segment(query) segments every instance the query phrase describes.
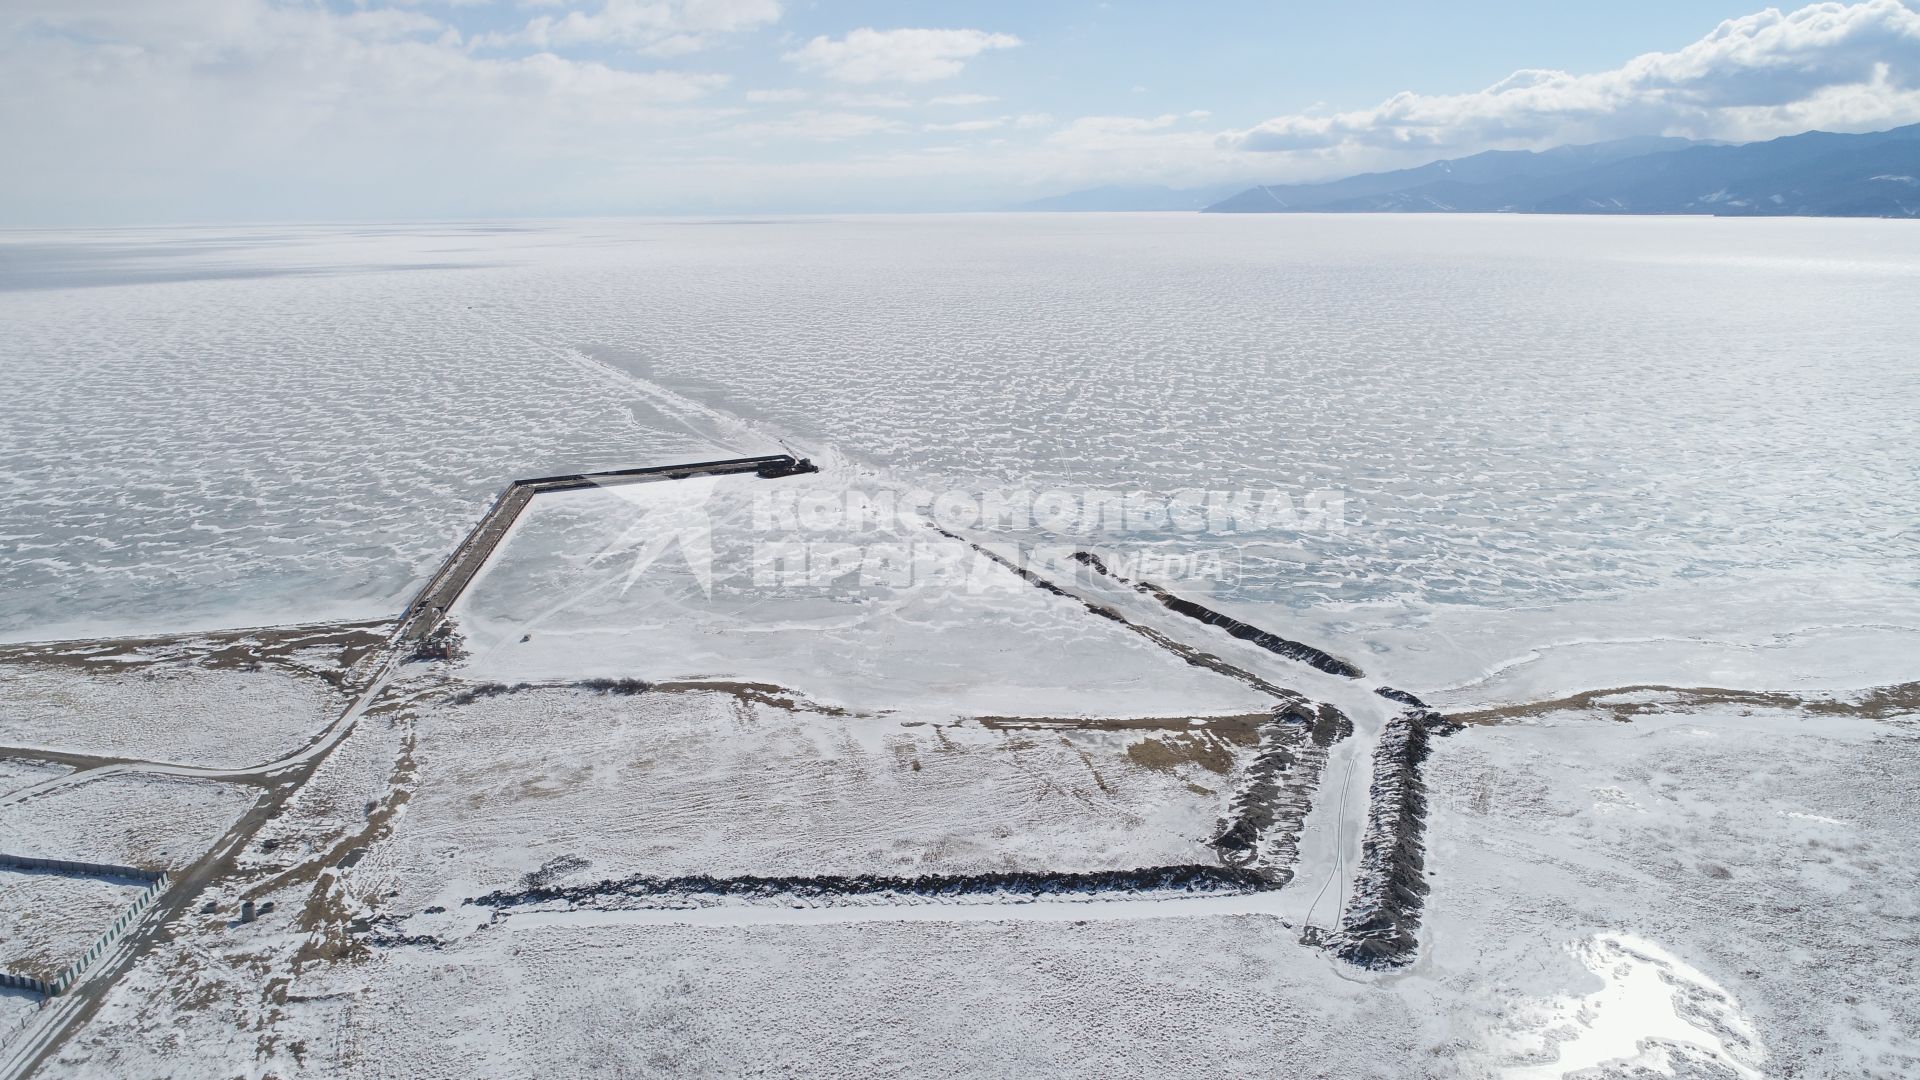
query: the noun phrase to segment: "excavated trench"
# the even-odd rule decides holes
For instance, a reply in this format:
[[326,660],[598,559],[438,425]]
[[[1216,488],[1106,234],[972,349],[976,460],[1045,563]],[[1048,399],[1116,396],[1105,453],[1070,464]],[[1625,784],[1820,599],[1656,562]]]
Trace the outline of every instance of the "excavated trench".
[[1302,832],[1327,761],[1329,747],[1353,733],[1352,720],[1331,705],[1322,704],[1313,708],[1293,704],[1276,709],[1272,719],[1261,726],[1259,744],[1212,843],[1226,865],[1255,870],[1277,888],[1288,884],[1294,877]]
[[1325,942],[1342,960],[1373,969],[1401,967],[1411,962],[1418,947],[1417,933],[1428,888],[1424,872],[1424,831],[1427,812],[1426,787],[1421,766],[1430,753],[1432,736],[1454,733],[1461,727],[1422,705],[1411,695],[1382,687],[1381,696],[1412,704],[1403,712],[1389,720],[1376,746],[1367,828],[1362,841],[1361,861],[1340,926]]
[[693,901],[715,899],[773,902],[829,902],[843,898],[918,898],[948,901],[970,897],[1083,898],[1149,893],[1213,894],[1255,892],[1275,887],[1265,875],[1255,870],[1220,866],[1178,865],[1121,870],[1082,872],[1016,871],[945,875],[817,875],[716,877],[711,875],[654,876],[640,875],[570,886],[536,885],[517,891],[498,891],[466,900],[464,904],[503,910],[554,903],[583,907],[633,906],[630,901]]
[[1075,553],[1072,557],[1100,574],[1152,597],[1173,612],[1225,631],[1231,635],[1282,657],[1307,664],[1326,673],[1349,678],[1361,678],[1364,674],[1356,665],[1310,645],[1283,637],[1176,595],[1153,582],[1132,580],[1112,572],[1098,555],[1084,551]]

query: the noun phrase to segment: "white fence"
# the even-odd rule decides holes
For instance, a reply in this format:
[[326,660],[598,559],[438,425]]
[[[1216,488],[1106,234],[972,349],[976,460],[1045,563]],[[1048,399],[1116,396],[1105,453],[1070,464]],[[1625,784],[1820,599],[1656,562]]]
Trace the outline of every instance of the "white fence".
[[82,955],[50,979],[0,972],[0,986],[29,990],[50,997],[64,993],[90,966],[115,944],[143,915],[170,882],[167,873],[128,866],[0,854],[0,868],[50,872],[78,876],[122,878],[148,882],[147,886]]

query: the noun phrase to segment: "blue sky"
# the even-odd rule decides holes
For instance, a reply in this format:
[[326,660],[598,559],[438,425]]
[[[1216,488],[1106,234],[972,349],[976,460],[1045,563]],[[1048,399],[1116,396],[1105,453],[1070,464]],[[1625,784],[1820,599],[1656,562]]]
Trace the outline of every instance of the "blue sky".
[[1815,128],[1867,130],[1920,120],[1920,0],[1864,0],[1773,10],[1719,2],[1509,3],[958,3],[746,0],[11,0],[0,6],[0,133],[14,154],[0,177],[0,223],[27,224],[727,212],[974,209],[1108,183],[1196,186],[1319,178],[1498,148],[1532,148],[1646,133],[1744,140]]
[[1551,67],[1571,71],[1603,70],[1642,52],[1683,47],[1726,18],[1749,14],[1754,5],[1722,2],[1620,2],[1606,5],[1412,2],[1331,4],[1278,1],[1198,4],[1069,1],[1053,3],[872,3],[795,5],[783,28],[795,38],[842,33],[851,26],[948,25],[958,22],[1020,36],[1025,53],[992,54],[955,82],[959,89],[1000,94],[1027,110],[1070,116],[1143,110],[1184,112],[1203,108],[1227,123],[1247,124],[1323,102],[1339,107],[1368,106],[1399,90],[1472,90],[1491,84],[1520,67]]

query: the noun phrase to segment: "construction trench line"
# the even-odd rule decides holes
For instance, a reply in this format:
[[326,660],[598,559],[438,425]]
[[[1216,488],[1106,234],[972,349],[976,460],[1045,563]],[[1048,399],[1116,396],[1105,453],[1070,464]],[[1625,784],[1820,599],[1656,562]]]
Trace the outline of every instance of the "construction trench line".
[[[1299,739],[1285,747],[1284,784],[1268,775],[1269,786],[1290,800],[1280,833],[1260,836],[1259,881],[1238,879],[1223,853],[1220,888],[1135,892],[1120,879],[1156,869],[1117,872],[1114,888],[1087,888],[1067,896],[1028,892],[888,897],[885,892],[852,892],[841,898],[882,897],[886,902],[835,902],[830,887],[810,897],[767,895],[759,902],[666,906],[552,909],[544,904],[501,906],[494,917],[515,923],[736,925],[752,923],[1117,919],[1260,914],[1303,929],[1303,943],[1323,946],[1360,966],[1391,967],[1410,961],[1418,923],[1419,831],[1425,806],[1419,796],[1417,759],[1396,770],[1390,755],[1381,767],[1400,779],[1385,822],[1368,782],[1328,800],[1325,779],[1337,765],[1347,777],[1375,775],[1373,756],[1401,698],[1367,691],[1351,663],[1188,602],[1156,586],[1113,578],[1100,566],[1089,586],[1097,599],[1007,562],[978,543],[936,527],[1040,588],[1079,602],[1094,614],[1115,620],[1187,662],[1239,680],[1276,699],[1272,725],[1293,724]],[[265,789],[253,808],[198,861],[174,873],[171,884],[56,997],[49,998],[0,1051],[0,1077],[25,1076],[97,1008],[112,984],[155,944],[169,922],[232,868],[232,860],[312,775],[391,685],[402,663],[428,657],[451,609],[537,495],[549,492],[748,472],[767,480],[818,471],[806,458],[781,454],[519,480],[509,484],[442,563],[395,623],[385,642],[359,659],[347,683],[363,686],[345,710],[298,751],[250,768],[218,768],[119,760],[56,777],[0,798],[0,808],[109,775],[157,775],[251,784]],[[1315,926],[1316,899],[1332,885],[1343,896],[1354,893],[1335,928]],[[1377,931],[1384,925],[1396,949],[1379,947],[1363,956],[1349,943],[1348,930]],[[1329,710],[1338,720],[1336,735],[1312,725]],[[1408,705],[1416,726],[1439,715]],[[1409,892],[1416,900],[1410,915],[1402,909]],[[1311,688],[1312,698],[1287,684]]]
[[380,658],[369,684],[340,716],[299,751],[256,766],[236,768],[207,767],[121,760],[65,774],[0,797],[0,808],[73,784],[114,775],[146,774],[236,782],[257,782],[323,758],[351,729],[351,725],[383,691],[404,645],[422,642],[443,624],[447,612],[491,555],[534,496],[544,492],[748,472],[770,478],[814,471],[810,463],[785,454],[512,481],[495,500],[403,612],[385,644],[361,660]]
[[[1081,602],[1092,614],[1117,619],[1151,642],[1191,663],[1239,680],[1286,703],[1312,704],[1292,686],[1307,688],[1317,700],[1330,703],[1351,720],[1351,735],[1332,742],[1322,763],[1305,763],[1316,775],[1292,777],[1309,802],[1285,881],[1258,896],[1278,901],[1278,912],[1315,944],[1333,947],[1347,926],[1350,887],[1365,868],[1370,839],[1382,832],[1373,819],[1401,808],[1377,806],[1372,784],[1378,742],[1395,714],[1383,699],[1418,709],[1437,723],[1436,734],[1451,730],[1442,717],[1387,686],[1370,693],[1356,682],[1365,676],[1353,662],[1251,626],[1187,600],[1149,582],[1128,582],[1106,591],[1104,603],[1006,561],[984,545],[928,523],[935,531],[969,546],[1039,588]],[[629,392],[637,390],[675,416],[699,418],[707,430],[689,421],[687,430],[724,444],[742,435],[764,435],[742,420],[573,348],[555,347],[527,337],[528,346],[547,349],[592,375]],[[1403,869],[1419,858],[1424,812],[1415,812],[1394,827],[1395,835],[1407,835],[1411,842],[1400,850]],[[1330,886],[1337,902],[1325,926],[1319,926],[1312,890],[1319,885]],[[1328,799],[1324,781],[1338,767],[1344,780],[1340,797]],[[1411,908],[1397,922],[1410,931],[1417,926],[1419,881]],[[1380,966],[1395,966],[1412,960],[1411,946]],[[1104,585],[1114,585],[1104,565],[1097,567]],[[1150,903],[1186,904],[1198,901],[1177,899]],[[1232,650],[1238,663],[1220,658]],[[1078,560],[1095,567],[1097,557]],[[1418,763],[1411,773],[1418,782]]]
[[[978,542],[928,522],[933,531],[969,546],[1040,589],[1081,602],[1090,613],[1118,621],[1187,662],[1239,680],[1285,703],[1314,704],[1292,686],[1304,686],[1352,720],[1352,735],[1335,740],[1307,786],[1310,803],[1297,840],[1295,859],[1285,882],[1255,895],[1276,902],[1277,910],[1309,943],[1335,949],[1347,927],[1351,907],[1362,899],[1354,879],[1366,868],[1370,840],[1384,830],[1374,819],[1403,808],[1378,806],[1372,778],[1377,764],[1377,747],[1396,711],[1382,700],[1407,704],[1400,692],[1383,686],[1370,693],[1356,682],[1365,676],[1358,666],[1313,647],[1262,630],[1178,597],[1149,582],[1124,582],[1101,602],[1009,562]],[[674,415],[697,417],[705,425],[687,423],[688,431],[723,444],[743,435],[766,436],[740,419],[613,366],[587,353],[526,338],[528,346],[548,350],[589,374],[631,392],[636,389]],[[1411,839],[1401,850],[1403,868],[1419,859],[1424,803],[1390,830]],[[1329,887],[1337,901],[1326,926],[1318,925],[1314,888]],[[1344,779],[1339,797],[1326,798],[1324,780],[1338,767]],[[1418,704],[1414,704],[1441,735],[1453,729],[1446,719]],[[1417,927],[1419,880],[1411,909],[1398,922],[1409,930]],[[1412,947],[1376,966],[1391,967],[1411,962]],[[1183,905],[1199,901],[1181,898],[1147,903]],[[1206,628],[1202,642],[1195,642],[1196,623]],[[1219,654],[1234,652],[1239,662],[1229,664]]]
[[[1298,707],[1333,706],[1351,723],[1346,733],[1327,742],[1326,757],[1306,780],[1310,804],[1297,837],[1297,851],[1271,907],[1290,926],[1299,926],[1303,943],[1325,948],[1362,967],[1387,969],[1412,962],[1425,883],[1422,867],[1425,808],[1418,760],[1407,762],[1409,754],[1424,758],[1426,739],[1398,738],[1382,753],[1382,738],[1397,722],[1418,724],[1421,735],[1449,733],[1455,727],[1407,693],[1384,686],[1367,688],[1357,667],[1314,647],[1291,641],[1182,599],[1149,582],[1135,582],[1111,573],[1096,556],[1073,556],[1087,571],[1068,584],[1014,565],[977,541],[938,528],[1040,588],[1079,602],[1093,613],[1119,621],[1189,662],[1244,681]],[[1325,780],[1338,769],[1343,777],[1341,792],[1333,797]],[[1399,786],[1377,787],[1376,772],[1391,772]],[[1385,924],[1395,928],[1393,949],[1379,945]],[[1319,921],[1328,891],[1336,898],[1325,924]],[[1374,943],[1363,950],[1352,945],[1355,938]],[[1384,862],[1395,868],[1393,874],[1376,870]]]
[[[940,535],[968,546],[1037,588],[1083,605],[1089,613],[1118,622],[1193,665],[1243,682],[1277,700],[1269,725],[1296,729],[1299,736],[1284,770],[1290,783],[1270,785],[1289,805],[1282,830],[1260,841],[1278,848],[1280,856],[1256,861],[1262,881],[1237,890],[1140,892],[1119,881],[1064,897],[1016,891],[997,899],[963,889],[963,876],[929,879],[925,892],[887,898],[884,890],[819,886],[782,893],[750,877],[715,879],[677,889],[671,883],[624,890],[618,881],[579,887],[577,898],[552,897],[511,904],[490,896],[465,902],[495,907],[499,917],[519,922],[559,920],[575,915],[619,921],[708,925],[832,921],[885,921],[896,916],[927,920],[964,912],[967,919],[1126,918],[1148,910],[1158,917],[1228,913],[1273,915],[1302,930],[1303,943],[1324,947],[1363,967],[1391,968],[1411,961],[1418,918],[1420,831],[1425,803],[1405,799],[1380,809],[1370,783],[1351,784],[1363,765],[1372,776],[1375,754],[1398,706],[1415,698],[1383,686],[1370,691],[1356,681],[1361,672],[1349,663],[1172,596],[1156,586],[1139,587],[1098,570],[1103,580],[1129,586],[1096,599],[1008,560],[977,541],[928,523]],[[1408,932],[1395,949],[1358,953],[1347,945],[1351,932],[1369,932],[1384,910],[1394,912],[1391,924]],[[1375,863],[1376,834],[1404,838],[1395,850],[1398,877],[1362,874]],[[1342,793],[1337,800],[1316,799],[1331,761],[1342,766]],[[1319,898],[1333,885],[1332,926],[1315,925]],[[1396,766],[1402,751],[1398,741],[1381,758],[1399,776],[1418,774]],[[1311,685],[1320,703],[1265,676]],[[1238,652],[1232,662],[1212,651],[1220,644]],[[436,944],[431,935],[401,936],[400,940]],[[726,896],[730,888],[752,891],[751,900]],[[1198,643],[1191,637],[1201,626],[1209,633]],[[599,903],[600,896],[618,897],[613,907]],[[1115,874],[1152,874],[1156,867]]]
[[444,624],[448,608],[469,583],[534,496],[545,492],[682,479],[694,476],[750,473],[769,479],[817,471],[810,462],[787,453],[536,478],[511,482],[451,553],[404,612],[385,642],[354,664],[366,674],[364,686],[340,716],[296,752],[251,768],[229,769],[123,762],[67,773],[0,798],[0,808],[92,780],[115,775],[157,775],[251,783],[267,788],[255,805],[198,860],[172,874],[169,886],[115,937],[99,944],[91,962],[73,975],[63,993],[45,999],[0,1047],[0,1080],[27,1076],[93,1013],[116,980],[157,943],[167,924],[218,878],[259,829],[298,791],[387,689],[399,667]]

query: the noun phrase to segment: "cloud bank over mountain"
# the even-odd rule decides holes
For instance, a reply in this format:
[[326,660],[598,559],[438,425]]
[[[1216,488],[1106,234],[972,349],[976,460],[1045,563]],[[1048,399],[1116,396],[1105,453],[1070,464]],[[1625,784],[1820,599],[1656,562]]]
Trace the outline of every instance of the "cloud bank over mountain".
[[1817,127],[1856,130],[1911,121],[1920,115],[1920,13],[1895,0],[1869,0],[1859,4],[1818,3],[1787,14],[1774,9],[1724,22],[1700,40],[1676,52],[1644,54],[1611,71],[1582,75],[1543,70],[1521,70],[1480,92],[1447,95],[1401,92],[1372,108],[1324,115],[1297,114],[1279,117],[1222,137],[1225,146],[1257,153],[1358,150],[1451,150],[1511,142],[1582,142],[1645,134],[1734,139],[1763,138]]
[[[1805,130],[1872,131],[1920,119],[1920,0],[1832,2],[1732,17],[1690,44],[1583,74],[1527,68],[1471,93],[1412,87],[1369,107],[1300,108],[1274,115],[1253,95],[1176,88],[1147,94],[1136,71],[1085,71],[1069,86],[1059,65],[1091,29],[1020,4],[956,6],[947,25],[886,26],[836,20],[831,4],[798,7],[775,0],[562,0],[537,4],[370,0],[334,5],[295,0],[17,0],[0,7],[0,130],[11,164],[0,172],[0,221],[23,223],[793,210],[980,208],[1103,184],[1197,186],[1314,180],[1500,148],[1533,149],[1644,134],[1746,141]],[[1175,70],[1199,74],[1236,31],[1229,21],[1195,36]]]

